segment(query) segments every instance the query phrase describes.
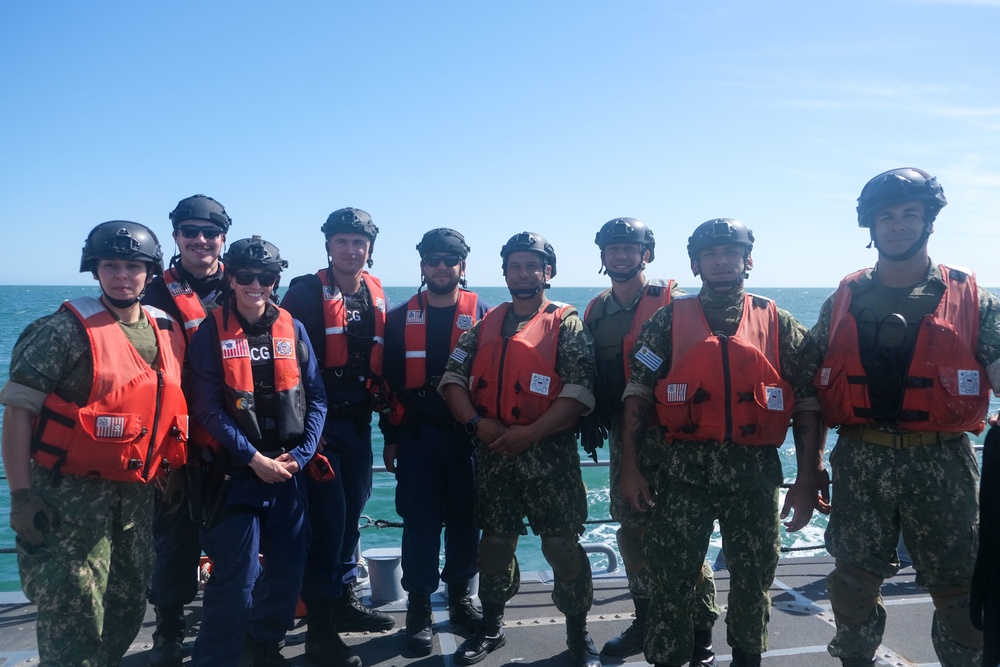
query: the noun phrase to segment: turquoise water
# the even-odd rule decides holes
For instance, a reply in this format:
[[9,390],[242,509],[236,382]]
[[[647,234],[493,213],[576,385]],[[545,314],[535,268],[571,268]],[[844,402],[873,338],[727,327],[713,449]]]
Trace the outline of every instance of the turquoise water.
[[[10,286],[0,286],[0,384],[7,381],[11,350],[21,331],[32,321],[55,310],[63,300],[84,295],[97,295],[96,287]],[[823,301],[833,289],[823,288],[755,288],[755,292],[773,298],[806,326],[814,325]],[[394,507],[394,476],[387,474],[375,475],[374,491],[365,512],[373,520],[400,521]],[[607,468],[586,468],[583,472],[587,487],[591,520],[608,519],[609,498]],[[816,514],[810,525],[798,533],[783,535],[784,546],[791,547],[822,544],[826,518]],[[399,528],[372,528],[362,530],[362,549],[399,545]],[[523,570],[547,569],[536,538],[528,536],[519,545],[518,556]],[[554,288],[549,293],[551,298],[576,305],[581,311],[593,296],[603,288]],[[13,548],[15,535],[8,525],[9,493],[6,483],[0,483],[0,549]],[[15,556],[0,553],[0,591],[15,591],[20,589]],[[587,525],[584,541],[614,543],[615,523]],[[790,437],[780,451],[787,481],[791,481],[795,474],[794,450]],[[416,290],[411,287],[389,287],[386,291],[392,305],[404,302]],[[505,288],[483,288],[480,293],[492,306],[508,299]],[[381,464],[382,440],[376,428],[374,440],[376,466]],[[713,559],[721,544],[721,539],[716,532],[709,557]],[[607,460],[607,449],[601,449],[600,458]],[[999,402],[994,398],[991,407],[994,412]],[[0,405],[0,424],[4,412]],[[833,444],[832,439],[828,444],[827,453]],[[595,559],[595,568],[602,564]],[[999,295],[1000,290],[990,288]]]

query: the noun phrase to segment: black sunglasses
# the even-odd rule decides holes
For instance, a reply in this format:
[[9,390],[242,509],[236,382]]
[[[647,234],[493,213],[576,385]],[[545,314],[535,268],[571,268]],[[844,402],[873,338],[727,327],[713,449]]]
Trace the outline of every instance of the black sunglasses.
[[242,286],[249,286],[256,280],[261,287],[270,287],[274,285],[278,277],[278,274],[272,273],[258,273],[247,271],[236,271],[233,275],[237,283]]
[[219,237],[224,232],[219,228],[214,226],[180,225],[178,228],[181,234],[184,238],[191,239],[197,238],[199,234],[203,235],[206,240],[213,240]]
[[435,267],[443,262],[446,267],[451,268],[459,264],[463,260],[458,255],[452,254],[438,256],[436,255],[428,255],[422,257],[422,262],[430,267]]

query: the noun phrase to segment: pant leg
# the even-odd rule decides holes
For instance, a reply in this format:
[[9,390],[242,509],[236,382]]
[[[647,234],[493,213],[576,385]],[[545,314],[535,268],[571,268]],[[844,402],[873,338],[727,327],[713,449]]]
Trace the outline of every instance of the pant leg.
[[404,524],[401,544],[402,586],[407,592],[430,594],[438,588],[441,535],[445,509],[445,472],[434,450],[445,445],[433,437],[429,427],[421,425],[418,432],[400,433],[396,477],[396,509]]
[[453,429],[442,451],[442,464],[446,472],[445,487],[445,535],[444,540],[445,564],[441,574],[442,580],[450,585],[467,581],[478,572],[477,547],[479,540],[479,530],[475,527],[474,516],[476,481],[474,448],[464,432]]
[[306,476],[305,486],[307,491],[307,511],[311,537],[307,549],[307,554],[302,583],[301,596],[307,606],[328,602],[340,597],[343,591],[341,559],[340,555],[343,542],[346,511],[344,496],[343,473],[340,456],[328,449],[325,453],[335,474],[334,480],[320,482]]
[[194,600],[198,589],[198,570],[202,551],[199,536],[200,526],[192,520],[185,502],[179,507],[166,502],[158,492],[154,503],[152,527],[153,547],[155,559],[149,586],[149,602],[158,608],[185,606]]
[[345,520],[340,557],[343,584],[352,584],[357,578],[357,553],[360,537],[359,520],[372,491],[373,474],[372,470],[373,460],[370,424],[359,428],[355,422],[344,421],[342,430],[336,435],[337,443],[340,448],[340,465],[345,505]]
[[504,604],[515,596],[519,589],[520,575],[516,554],[511,556],[506,567],[497,567],[495,572],[483,567],[484,563],[506,560],[506,553],[498,557],[498,546],[487,537],[490,532],[511,536],[526,535],[523,519],[525,512],[523,500],[524,484],[516,474],[514,462],[481,446],[478,451],[477,480],[475,518],[477,525],[484,531],[479,546],[479,567],[480,571],[479,598],[485,604]]

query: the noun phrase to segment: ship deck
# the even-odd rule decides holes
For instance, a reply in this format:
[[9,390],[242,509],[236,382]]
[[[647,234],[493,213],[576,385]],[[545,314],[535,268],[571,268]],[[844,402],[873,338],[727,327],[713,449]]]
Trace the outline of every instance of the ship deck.
[[[770,646],[763,663],[773,667],[810,665],[820,667],[840,665],[825,650],[834,630],[825,580],[834,563],[829,557],[782,558],[771,590],[772,612],[769,628]],[[508,604],[505,616],[506,646],[490,654],[480,665],[488,667],[516,664],[537,667],[559,667],[567,664],[563,617],[551,603],[552,580],[551,571],[524,573],[519,594]],[[889,615],[878,664],[904,667],[938,665],[929,637],[933,606],[927,593],[916,585],[914,569],[906,567],[882,588]],[[381,633],[345,633],[343,637],[360,655],[365,667],[453,667],[452,653],[467,636],[450,626],[443,588],[432,597],[435,638],[433,654],[419,657],[407,651],[403,637],[405,601],[399,600],[377,606],[397,619],[395,629]],[[0,667],[30,667],[38,664],[35,636],[35,608],[18,594],[0,594]],[[633,610],[622,569],[595,575],[595,600],[587,625],[598,648],[629,626]],[[153,611],[149,607],[143,627],[124,660],[125,667],[145,666],[154,626]],[[283,653],[295,665],[313,665],[304,655],[304,621],[299,620],[288,635]],[[720,666],[732,661],[722,618],[714,628],[714,641]],[[190,652],[201,614],[200,597],[187,607],[188,636],[184,647]],[[726,606],[730,582],[728,571],[722,566],[716,573],[719,605]],[[641,655],[621,660],[604,659],[605,665],[646,665]],[[251,665],[247,651],[241,665]]]

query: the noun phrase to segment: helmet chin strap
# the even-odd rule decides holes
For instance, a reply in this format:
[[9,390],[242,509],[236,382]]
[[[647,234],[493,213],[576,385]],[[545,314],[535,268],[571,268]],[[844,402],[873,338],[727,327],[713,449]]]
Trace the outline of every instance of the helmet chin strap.
[[704,286],[710,289],[718,291],[730,291],[742,285],[750,273],[745,269],[737,279],[725,281],[711,281],[704,276],[700,269],[700,265],[696,275],[701,277]]
[[925,223],[924,231],[918,239],[907,249],[900,253],[893,255],[886,252],[882,249],[876,239],[874,228],[869,228],[871,240],[868,246],[869,248],[873,246],[877,249],[881,256],[890,261],[905,261],[915,256],[928,241],[930,234],[931,224]]
[[636,276],[639,272],[643,271],[646,266],[644,262],[640,262],[637,266],[627,273],[615,272],[612,271],[605,266],[604,267],[603,273],[611,278],[614,282],[627,282]]
[[130,308],[141,300],[145,293],[145,288],[137,297],[130,299],[116,299],[107,294],[102,287],[102,294],[109,303],[116,308],[123,309]]
[[549,283],[543,281],[540,285],[532,289],[512,289],[508,288],[512,297],[523,300],[531,299],[546,289],[551,287]]

